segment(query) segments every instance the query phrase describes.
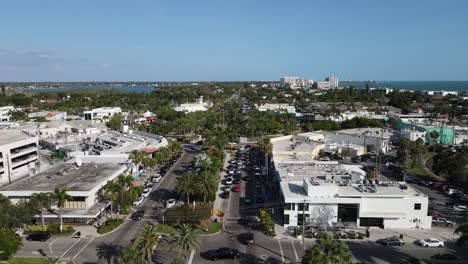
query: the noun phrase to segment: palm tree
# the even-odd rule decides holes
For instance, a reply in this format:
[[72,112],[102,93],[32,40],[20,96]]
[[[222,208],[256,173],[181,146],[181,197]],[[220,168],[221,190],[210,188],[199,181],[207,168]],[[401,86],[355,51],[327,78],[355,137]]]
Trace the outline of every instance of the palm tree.
[[168,147],[170,151],[174,154],[181,150],[181,146],[180,142],[179,142],[175,140],[168,142]]
[[458,234],[462,234],[461,235],[456,242],[455,246],[462,246],[468,239],[468,222],[466,222],[458,226],[454,232],[454,233]]
[[135,247],[132,246],[125,248],[118,257],[117,259],[117,263],[120,264],[137,264],[142,263],[141,258],[141,251],[140,251]]
[[260,148],[263,153],[264,153],[265,157],[265,162],[266,174],[269,175],[268,157],[272,151],[273,146],[269,138],[263,138],[261,142],[260,143]]
[[195,180],[195,174],[187,172],[181,175],[181,176],[176,178],[176,190],[178,194],[186,194],[187,198],[187,204],[191,203],[190,202],[190,195],[191,195],[195,194],[195,190],[194,186]]
[[134,149],[136,150],[132,150],[129,155],[129,160],[131,160],[135,165],[136,166],[142,162],[145,157],[146,157],[145,152],[138,150]]
[[438,131],[434,130],[431,132],[430,133],[430,137],[433,143],[433,152],[436,152],[436,150],[435,146],[437,142],[437,140],[439,137],[440,136]]
[[110,181],[104,186],[103,191],[103,196],[111,201],[111,219],[114,205],[116,204],[118,199],[122,200],[123,193],[125,192],[124,187],[117,182],[111,181]]
[[204,201],[206,204],[206,199],[207,197],[211,198],[216,192],[217,188],[217,177],[213,174],[207,171],[203,171],[200,176],[195,179],[195,187],[198,193],[202,195],[204,197]]
[[44,210],[50,208],[51,196],[51,194],[50,193],[46,193],[42,192],[40,193],[36,193],[32,194],[30,198],[30,202],[34,205],[39,207],[40,209],[41,214],[42,226],[45,227],[44,214]]
[[147,223],[137,237],[135,241],[135,244],[136,248],[140,250],[141,256],[141,261],[144,261],[146,259],[150,262],[151,262],[151,258],[155,248],[158,245],[159,241],[158,233],[155,225],[154,225]]
[[173,239],[174,238],[171,242],[173,245],[170,250],[175,249],[176,249],[180,252],[184,252],[184,256],[186,259],[188,251],[196,247],[199,247],[199,237],[192,225],[188,224],[180,224],[173,235]]
[[125,175],[121,174],[123,175],[119,175],[117,179],[117,183],[123,187],[123,188],[127,189],[131,189],[133,185],[132,184],[132,183],[134,180],[132,176],[130,175]]
[[67,200],[72,200],[72,197],[67,193],[69,189],[65,188],[61,190],[59,188],[55,188],[54,192],[52,195],[53,199],[56,200],[57,200],[58,204],[60,221],[60,224],[59,229],[61,233],[63,230],[63,220],[62,216],[63,214],[62,210],[64,205]]
[[338,242],[333,239],[330,234],[325,234],[325,236],[317,241],[316,245],[308,249],[303,257],[302,262],[304,264],[326,263],[341,264],[352,264],[352,256],[347,245],[342,242]]
[[158,160],[155,158],[148,158],[146,162],[146,166],[147,165],[150,170],[151,168],[151,175],[154,175],[154,170],[155,172],[156,168],[159,164]]

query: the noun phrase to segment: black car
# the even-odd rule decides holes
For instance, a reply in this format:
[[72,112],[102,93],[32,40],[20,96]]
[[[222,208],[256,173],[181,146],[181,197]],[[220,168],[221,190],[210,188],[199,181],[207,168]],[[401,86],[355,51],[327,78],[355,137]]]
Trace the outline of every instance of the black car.
[[239,236],[240,241],[245,244],[248,245],[252,245],[254,242],[254,234],[252,232],[249,232],[241,234]]
[[28,241],[39,241],[43,242],[47,241],[50,237],[50,234],[45,232],[36,232],[38,233],[33,233],[27,236],[26,239]]
[[405,244],[405,242],[401,239],[397,237],[387,237],[389,238],[379,239],[376,242],[379,244],[387,246],[401,246]]
[[144,215],[145,211],[144,210],[141,210],[137,211],[133,213],[131,218],[133,219],[131,220],[141,220]]
[[215,261],[219,259],[229,259],[227,258],[235,259],[239,257],[241,255],[240,254],[239,250],[225,247],[221,247],[220,249],[207,251],[206,254],[207,258],[212,260]]
[[230,192],[228,191],[223,191],[220,195],[221,198],[225,199],[229,198],[230,194]]
[[259,204],[263,204],[264,203],[264,199],[262,197],[258,197],[256,200],[256,203]]
[[240,184],[240,178],[234,178],[233,183],[234,184]]

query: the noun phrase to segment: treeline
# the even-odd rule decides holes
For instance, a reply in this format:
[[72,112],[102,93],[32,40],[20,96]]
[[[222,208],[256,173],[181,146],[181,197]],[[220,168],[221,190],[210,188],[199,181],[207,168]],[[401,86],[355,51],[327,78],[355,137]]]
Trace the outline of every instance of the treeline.
[[353,118],[342,122],[326,121],[322,121],[314,123],[307,123],[305,126],[308,131],[328,130],[332,130],[349,129],[355,128],[378,127],[382,127],[384,123],[378,120],[365,118],[361,117],[355,117]]

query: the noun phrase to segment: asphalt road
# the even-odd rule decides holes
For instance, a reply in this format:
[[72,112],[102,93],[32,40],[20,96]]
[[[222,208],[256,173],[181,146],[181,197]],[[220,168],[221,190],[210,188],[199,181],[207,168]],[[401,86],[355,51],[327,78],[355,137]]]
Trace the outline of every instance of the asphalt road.
[[168,172],[154,188],[153,191],[140,207],[134,208],[134,210],[145,209],[145,215],[141,221],[128,220],[117,230],[105,236],[93,238],[84,238],[52,237],[48,242],[31,242],[24,240],[21,249],[17,252],[16,256],[23,257],[40,256],[39,249],[43,250],[49,257],[58,258],[67,258],[76,262],[74,263],[113,263],[113,260],[118,254],[123,247],[130,245],[132,241],[146,223],[156,223],[154,215],[160,215],[164,209],[164,201],[168,199],[177,197],[175,190],[176,177],[182,173],[185,169],[186,165],[192,161],[196,153],[192,152],[184,152],[180,158]]

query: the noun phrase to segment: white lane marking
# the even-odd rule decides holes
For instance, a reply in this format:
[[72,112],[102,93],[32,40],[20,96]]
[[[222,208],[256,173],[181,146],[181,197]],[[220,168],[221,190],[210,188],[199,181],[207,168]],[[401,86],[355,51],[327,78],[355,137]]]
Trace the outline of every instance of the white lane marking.
[[72,259],[73,261],[88,245],[95,239],[93,238],[89,241],[88,242],[84,247],[82,247],[79,251]]
[[192,249],[188,262],[188,264],[191,264],[192,263],[195,251],[196,250]]
[[282,262],[284,262],[284,257],[282,248],[281,244],[281,240],[278,240],[280,250]]
[[299,261],[299,260],[296,249],[295,250],[295,246],[293,240],[291,240],[291,244],[292,243],[295,255],[297,261]]
[[67,253],[68,253],[71,249],[72,248],[82,239],[80,238],[75,242],[61,255],[60,256],[59,258],[61,258]]
[[58,238],[54,239],[50,244],[49,242],[49,246],[51,246],[56,242]]

